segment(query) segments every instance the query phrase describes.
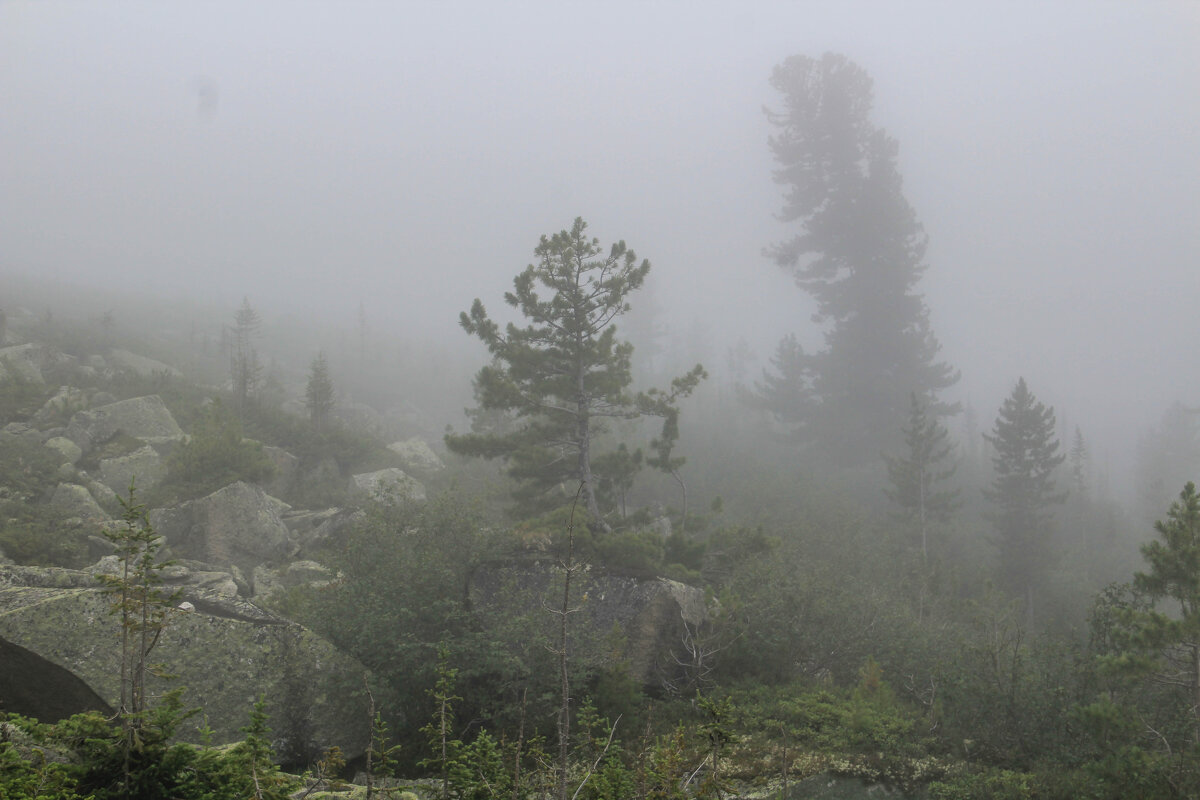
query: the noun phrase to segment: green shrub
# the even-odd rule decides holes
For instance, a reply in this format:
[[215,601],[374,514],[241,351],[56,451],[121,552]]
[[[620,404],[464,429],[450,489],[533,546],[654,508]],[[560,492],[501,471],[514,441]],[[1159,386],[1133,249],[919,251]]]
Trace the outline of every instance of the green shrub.
[[154,493],[155,504],[167,504],[206,495],[236,481],[259,482],[269,479],[276,472],[273,463],[264,452],[261,444],[243,438],[240,424],[218,401],[214,401],[198,418],[189,441],[178,446],[167,460],[168,476]]

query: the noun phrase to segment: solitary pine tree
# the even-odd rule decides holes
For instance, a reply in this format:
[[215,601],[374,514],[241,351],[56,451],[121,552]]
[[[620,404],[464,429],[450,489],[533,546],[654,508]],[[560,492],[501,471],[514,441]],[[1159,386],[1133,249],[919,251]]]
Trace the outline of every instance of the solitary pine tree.
[[996,506],[991,518],[996,528],[1002,578],[1011,592],[1025,598],[1027,616],[1033,617],[1035,590],[1043,580],[1052,556],[1050,541],[1053,519],[1051,507],[1065,501],[1067,493],[1058,491],[1054,479],[1055,470],[1066,459],[1055,436],[1056,423],[1053,409],[1038,401],[1021,378],[1008,398],[1003,402],[991,434],[983,434],[994,449],[993,464],[995,476],[992,486],[983,493]]
[[[824,351],[808,354],[793,340],[785,340],[775,364],[780,373],[768,386],[783,421],[797,423],[804,436],[844,464],[864,463],[878,456],[882,438],[904,417],[911,392],[929,398],[958,381],[958,373],[937,357],[941,348],[931,329],[925,302],[915,288],[925,268],[926,236],[903,192],[895,140],[871,122],[872,82],[866,72],[843,56],[827,53],[818,60],[796,55],[775,68],[770,84],[782,94],[783,110],[767,112],[777,132],[769,141],[777,164],[774,180],[786,188],[782,220],[798,225],[798,234],[766,250],[816,301],[815,321],[826,326]],[[936,417],[957,411],[956,407],[934,402],[929,409]],[[791,400],[778,396],[783,388],[794,391]]]
[[956,472],[956,465],[948,461],[953,450],[947,431],[929,411],[927,404],[914,393],[911,397],[908,424],[903,430],[907,453],[903,457],[883,456],[892,486],[884,491],[894,503],[899,506],[903,517],[919,527],[923,560],[928,560],[928,529],[930,521],[946,521],[959,507],[959,489],[941,488]]
[[[452,451],[471,456],[504,459],[510,476],[520,483],[515,498],[526,508],[546,508],[566,498],[565,493],[549,500],[552,490],[582,484],[584,504],[594,524],[608,528],[598,504],[594,444],[609,419],[635,419],[655,404],[630,392],[632,346],[616,338],[615,320],[630,308],[626,297],[641,286],[651,266],[646,259],[639,264],[634,252],[618,241],[605,256],[597,239],[586,236],[586,223],[578,217],[571,228],[541,239],[534,251],[539,260],[514,278],[514,291],[505,294],[505,302],[520,311],[529,324],[521,329],[511,322],[503,329],[489,317],[479,298],[459,319],[463,329],[486,344],[494,359],[475,376],[476,396],[482,408],[504,412],[504,423],[491,431],[446,435],[445,442]],[[698,366],[691,373],[693,387],[704,371]]]
[[305,403],[309,412],[311,424],[316,431],[320,432],[324,430],[327,425],[329,417],[334,408],[335,394],[333,385],[325,355],[323,351],[315,356],[311,364],[305,392]]

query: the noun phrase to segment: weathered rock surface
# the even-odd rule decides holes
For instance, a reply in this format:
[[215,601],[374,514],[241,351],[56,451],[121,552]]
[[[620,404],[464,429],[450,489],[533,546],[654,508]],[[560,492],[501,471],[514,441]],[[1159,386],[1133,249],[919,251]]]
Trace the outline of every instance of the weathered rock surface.
[[321,510],[292,510],[283,515],[283,520],[288,529],[292,539],[296,544],[301,557],[329,544],[354,518],[355,512],[346,509],[330,508]]
[[[609,641],[615,628],[624,636],[623,656],[628,660],[630,676],[648,686],[660,685],[664,680],[676,683],[687,678],[678,662],[692,659],[683,642],[699,633],[709,618],[703,590],[662,578],[645,580],[588,570],[576,575],[572,583],[572,605],[581,609],[572,618],[573,651],[599,665],[612,657]],[[558,618],[545,610],[561,606],[561,571],[546,565],[484,564],[473,572],[468,589],[471,606],[486,617],[509,618],[524,616],[551,635]]]
[[107,360],[113,369],[130,371],[145,377],[151,377],[155,375],[169,375],[173,377],[181,377],[182,373],[177,369],[159,361],[118,348],[114,348],[108,353]]
[[224,567],[237,566],[245,575],[252,575],[255,567],[265,563],[281,561],[290,555],[292,549],[287,529],[280,516],[281,504],[254,485],[239,481],[203,498],[187,502],[171,508],[154,510],[150,514],[150,522],[165,539],[167,548],[172,557],[191,559]]
[[14,377],[39,384],[43,382],[43,376],[39,364],[40,360],[37,345],[30,343],[0,348],[0,379]]
[[[336,743],[350,756],[361,754],[366,746],[365,704],[355,691],[365,671],[362,665],[311,632],[237,598],[225,598],[184,585],[183,597],[195,610],[174,612],[151,658],[163,663],[167,673],[179,676],[176,680],[149,679],[152,695],[177,686],[185,687],[185,702],[203,707],[217,743],[239,740],[251,705],[261,693],[267,698],[274,734],[287,748],[299,710],[310,712],[312,744],[320,749]],[[114,705],[119,696],[120,635],[116,618],[109,613],[110,599],[100,591],[91,572],[0,566],[0,638],[72,673],[107,704]],[[193,726],[180,732],[184,739],[199,740],[198,731]]]
[[143,397],[119,401],[76,413],[68,425],[64,435],[78,445],[85,454],[95,446],[111,439],[120,432],[151,444],[162,442],[176,442],[184,438],[183,432],[157,394]]
[[299,458],[282,448],[265,444],[262,448],[262,453],[269,458],[275,469],[275,475],[261,486],[270,495],[276,497],[286,495],[295,481],[300,462]]
[[409,439],[392,443],[387,448],[399,457],[404,467],[419,472],[436,472],[445,468],[443,461],[439,457],[425,441],[418,437],[414,437]]
[[254,571],[254,583],[255,599],[264,598],[278,591],[301,586],[319,587],[330,583],[336,576],[333,571],[317,562],[309,560],[300,560],[275,568],[260,566]]
[[110,520],[109,516],[99,504],[86,487],[80,485],[67,483],[60,483],[55,489],[50,500],[50,506],[63,512],[67,517],[78,517],[86,523],[100,523]]
[[351,490],[359,495],[387,501],[417,500],[422,501],[426,499],[426,493],[423,485],[399,468],[388,468],[372,472],[353,475],[351,481]]
[[57,436],[51,438],[45,442],[45,445],[59,453],[66,463],[73,465],[77,463],[82,456],[82,450],[71,440],[61,436]]
[[87,398],[83,390],[69,386],[62,386],[55,395],[48,400],[43,405],[32,417],[32,421],[37,424],[43,424],[59,418],[64,418],[69,415],[84,409],[87,405]]
[[101,459],[99,463],[102,483],[119,495],[127,493],[130,485],[136,478],[136,487],[141,490],[147,490],[159,484],[167,476],[167,468],[162,458],[154,448],[147,445],[130,453],[117,457]]

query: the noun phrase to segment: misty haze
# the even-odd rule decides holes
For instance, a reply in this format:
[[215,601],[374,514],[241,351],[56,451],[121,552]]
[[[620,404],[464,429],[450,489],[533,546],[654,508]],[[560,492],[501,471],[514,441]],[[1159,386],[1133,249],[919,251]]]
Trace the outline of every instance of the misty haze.
[[1200,315],[1200,6],[1174,3],[341,4],[0,3],[0,796],[61,797],[731,798],[865,797],[876,790],[920,798],[1200,797],[1200,452]]

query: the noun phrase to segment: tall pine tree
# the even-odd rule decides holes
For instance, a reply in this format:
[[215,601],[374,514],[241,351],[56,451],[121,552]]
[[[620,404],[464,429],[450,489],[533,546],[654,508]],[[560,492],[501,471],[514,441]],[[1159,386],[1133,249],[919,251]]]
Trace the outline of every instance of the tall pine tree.
[[[872,82],[866,72],[843,56],[828,53],[818,60],[796,55],[775,68],[770,84],[782,94],[783,109],[767,113],[777,132],[769,140],[776,162],[775,181],[786,188],[782,220],[797,225],[800,232],[766,251],[816,302],[815,321],[825,325],[825,349],[809,355],[792,340],[780,352],[778,385],[797,387],[790,402],[780,403],[782,420],[797,423],[804,437],[820,446],[822,454],[849,465],[872,461],[906,413],[910,394],[931,398],[957,381],[958,373],[938,358],[940,346],[930,327],[927,307],[915,288],[925,268],[926,235],[903,193],[895,140],[871,122]],[[958,408],[935,402],[930,409],[935,416],[954,412]]]
[[993,464],[995,476],[991,487],[984,490],[984,495],[992,502],[994,509],[990,516],[996,529],[1002,579],[1011,592],[1024,598],[1028,617],[1033,617],[1035,591],[1041,587],[1053,555],[1050,539],[1053,525],[1052,507],[1065,501],[1067,493],[1058,491],[1054,477],[1056,469],[1066,458],[1055,435],[1056,423],[1053,409],[1038,401],[1021,378],[1000,409],[991,434],[983,434],[994,449]]
[[[634,395],[630,390],[633,346],[616,338],[615,320],[630,308],[627,297],[641,286],[651,267],[647,260],[639,261],[621,240],[604,253],[597,239],[586,236],[586,223],[578,217],[571,228],[541,239],[534,251],[539,260],[514,278],[514,290],[505,294],[505,302],[519,310],[529,323],[522,328],[510,322],[503,330],[488,314],[479,298],[459,319],[465,331],[485,342],[494,360],[480,370],[475,379],[476,396],[482,408],[505,412],[505,423],[488,432],[446,435],[445,442],[452,451],[471,456],[503,459],[520,488],[514,493],[520,507],[535,509],[561,504],[569,495],[554,490],[582,485],[583,499],[593,524],[608,529],[597,500],[597,487],[604,476],[596,473],[595,442],[611,419],[633,419],[645,413],[661,414],[654,401],[663,395]],[[704,374],[699,365],[684,377],[685,390],[672,393],[672,399],[688,395]]]

